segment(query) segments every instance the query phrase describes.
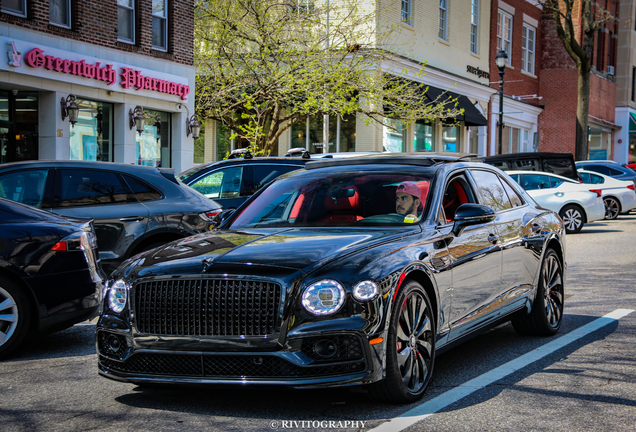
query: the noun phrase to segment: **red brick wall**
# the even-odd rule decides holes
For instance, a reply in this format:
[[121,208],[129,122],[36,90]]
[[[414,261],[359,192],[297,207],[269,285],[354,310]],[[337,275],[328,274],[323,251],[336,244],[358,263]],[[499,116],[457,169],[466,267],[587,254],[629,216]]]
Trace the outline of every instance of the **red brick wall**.
[[152,26],[152,0],[136,0],[136,45],[117,42],[118,27],[117,22],[117,0],[96,1],[92,0],[72,0],[72,29],[63,29],[49,24],[49,0],[33,0],[28,3],[27,19],[0,13],[0,21],[49,34],[94,44],[100,46],[164,59],[187,65],[193,65],[194,11],[194,0],[168,0],[168,52],[154,51],[151,46]]
[[[509,95],[530,95],[539,93],[539,80],[521,72],[522,61],[521,57],[522,49],[522,31],[524,22],[523,17],[524,13],[541,23],[541,10],[534,6],[526,0],[507,0],[505,3],[515,8],[515,13],[513,17],[512,52],[511,64],[512,68],[506,68],[504,78],[504,94]],[[494,0],[491,7],[490,50],[490,63],[491,87],[499,89],[498,82],[499,78],[498,69],[495,62],[495,57],[498,51],[497,44],[498,1]],[[540,54],[542,50],[541,39],[541,24],[536,30],[535,65],[535,74],[538,78],[540,68]],[[527,102],[540,105],[540,100],[530,98]],[[499,107],[495,107],[496,112]]]

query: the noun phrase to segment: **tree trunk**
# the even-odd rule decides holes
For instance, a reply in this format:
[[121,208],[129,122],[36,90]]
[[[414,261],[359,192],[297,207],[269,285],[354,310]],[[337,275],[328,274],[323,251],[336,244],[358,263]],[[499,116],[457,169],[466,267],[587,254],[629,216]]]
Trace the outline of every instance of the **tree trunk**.
[[581,71],[581,68],[578,68],[578,96],[577,103],[576,126],[576,135],[575,160],[587,160],[589,151],[588,130],[589,100],[591,75],[590,72]]

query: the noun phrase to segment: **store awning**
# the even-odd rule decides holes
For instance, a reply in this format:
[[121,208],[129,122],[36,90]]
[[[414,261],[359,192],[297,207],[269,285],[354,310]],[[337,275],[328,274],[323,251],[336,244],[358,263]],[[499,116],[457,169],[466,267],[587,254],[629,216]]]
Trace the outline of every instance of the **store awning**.
[[629,129],[629,133],[636,133],[636,114],[630,112]]
[[456,119],[464,122],[466,126],[485,126],[488,124],[487,120],[475,106],[468,97],[450,91],[446,91],[430,85],[426,91],[426,97],[431,101],[437,101],[438,103],[449,104],[448,108],[452,108],[456,98],[457,104],[456,109],[463,109],[464,111],[463,115],[457,116]]

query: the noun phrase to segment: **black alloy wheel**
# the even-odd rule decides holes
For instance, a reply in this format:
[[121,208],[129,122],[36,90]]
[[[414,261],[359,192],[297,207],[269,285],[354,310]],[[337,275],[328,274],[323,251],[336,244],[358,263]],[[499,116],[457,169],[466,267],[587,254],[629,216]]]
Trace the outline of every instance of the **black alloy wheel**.
[[518,317],[512,320],[513,327],[519,334],[530,335],[549,336],[555,334],[559,329],[562,323],[564,304],[564,291],[562,265],[560,260],[555,251],[551,249],[547,249],[542,264],[537,291],[536,297],[530,313],[526,315]]
[[426,292],[418,282],[408,281],[400,289],[394,305],[387,339],[386,378],[372,387],[372,395],[379,399],[396,403],[410,403],[421,398],[430,381],[433,370],[435,355],[435,323],[430,301]]
[[564,223],[565,229],[567,234],[571,234],[580,232],[585,222],[585,218],[582,212],[581,208],[575,205],[568,205],[563,207],[559,213],[559,217],[560,216]]
[[30,309],[26,297],[18,287],[10,281],[4,278],[0,278],[0,358],[4,357],[14,350],[22,341],[27,334],[30,320]]
[[621,211],[621,206],[617,199],[613,197],[604,197],[605,211],[605,220],[613,220],[617,218]]

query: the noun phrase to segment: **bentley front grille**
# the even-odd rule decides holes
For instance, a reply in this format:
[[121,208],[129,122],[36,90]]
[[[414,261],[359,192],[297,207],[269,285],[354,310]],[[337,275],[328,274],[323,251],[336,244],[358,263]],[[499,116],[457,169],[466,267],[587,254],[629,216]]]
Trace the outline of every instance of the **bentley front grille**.
[[217,279],[175,279],[138,283],[134,289],[134,300],[135,322],[139,333],[184,336],[259,336],[270,335],[277,331],[281,293],[281,286],[275,283],[258,281]]

